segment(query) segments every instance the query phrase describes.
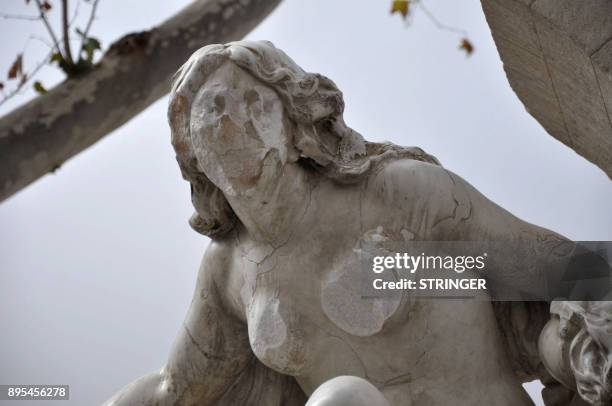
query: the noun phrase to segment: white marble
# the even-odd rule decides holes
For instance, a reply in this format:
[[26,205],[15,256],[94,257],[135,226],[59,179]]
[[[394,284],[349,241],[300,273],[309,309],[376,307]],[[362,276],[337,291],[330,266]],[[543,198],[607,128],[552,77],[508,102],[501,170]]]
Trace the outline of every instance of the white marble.
[[[565,237],[515,218],[419,148],[370,143],[344,123],[342,94],[328,77],[305,72],[270,42],[239,42],[204,47],[193,55],[176,75],[169,108],[172,141],[183,176],[191,184],[194,214],[189,223],[197,231],[213,239],[203,259],[192,303],[165,367],[134,382],[110,399],[106,405],[304,405],[310,396],[310,405],[343,405],[352,391],[376,398],[370,405],[525,405],[532,404],[520,383],[547,376],[536,347],[539,334],[549,318],[548,303],[493,304],[487,301],[453,300],[413,301],[407,296],[398,301],[364,300],[358,287],[359,257],[356,248],[365,240],[396,240],[533,241],[533,250],[542,250]],[[500,249],[490,253],[491,280],[500,288],[530,293],[542,283],[542,275],[521,257]]]

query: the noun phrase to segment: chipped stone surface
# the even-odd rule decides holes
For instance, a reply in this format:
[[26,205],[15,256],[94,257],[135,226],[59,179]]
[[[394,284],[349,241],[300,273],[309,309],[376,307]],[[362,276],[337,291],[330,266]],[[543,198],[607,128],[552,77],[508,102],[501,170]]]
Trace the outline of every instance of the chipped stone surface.
[[[327,317],[338,327],[351,335],[364,337],[375,335],[381,331],[385,323],[395,312],[400,306],[401,298],[362,300],[362,288],[358,278],[355,274],[361,267],[358,252],[341,261],[333,264],[333,269],[322,282],[321,295],[321,305]],[[376,239],[380,234],[376,233],[372,236]]]
[[511,86],[529,113],[533,115],[550,134],[598,166],[612,178],[612,82],[610,75],[612,63],[612,2],[608,0],[593,0],[585,3],[569,0],[536,0],[530,1],[508,0],[480,0]]
[[[531,241],[533,250],[544,249],[547,242],[558,243],[564,237],[522,221],[487,199],[468,183],[419,148],[370,143],[343,122],[343,96],[332,81],[321,75],[308,73],[269,42],[238,42],[208,46],[195,53],[177,74],[169,106],[172,141],[183,176],[191,185],[195,212],[190,222],[197,231],[213,238],[201,264],[195,296],[165,367],[132,383],[112,398],[106,405],[249,405],[274,406],[311,405],[426,406],[491,404],[511,406],[532,404],[520,383],[538,378],[547,379],[537,349],[537,338],[549,318],[547,303],[530,302],[530,313],[480,300],[414,300],[406,290],[383,301],[362,296],[360,255],[370,246],[403,241]],[[492,248],[487,279],[499,288],[524,293],[542,283],[542,275],[517,255]],[[560,355],[553,342],[546,354]]]

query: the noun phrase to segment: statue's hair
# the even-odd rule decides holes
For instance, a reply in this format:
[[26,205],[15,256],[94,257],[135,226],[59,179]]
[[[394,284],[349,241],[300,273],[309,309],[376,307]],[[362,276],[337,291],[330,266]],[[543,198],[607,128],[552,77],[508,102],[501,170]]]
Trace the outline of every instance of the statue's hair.
[[569,342],[569,355],[570,367],[575,379],[576,388],[581,397],[591,404],[597,406],[611,405],[612,401],[612,329],[610,322],[612,315],[612,301],[554,301],[551,306],[551,313],[556,314],[562,321],[562,329],[561,336],[564,340]]
[[358,182],[377,163],[387,159],[409,158],[439,165],[437,160],[420,149],[400,147],[389,143],[369,143],[346,125],[343,119],[344,104],[342,94],[333,81],[322,75],[306,72],[282,51],[267,41],[240,41],[221,45],[210,45],[197,50],[175,75],[171,92],[168,115],[172,134],[172,142],[177,154],[177,159],[182,168],[204,193],[208,198],[204,208],[200,207],[200,217],[192,219],[191,224],[200,232],[209,236],[218,236],[232,229],[237,219],[223,193],[199,170],[197,157],[191,147],[190,119],[192,102],[210,75],[226,62],[232,62],[275,91],[283,102],[285,112],[295,125],[296,133],[293,139],[295,148],[299,151],[302,162],[307,163],[318,171],[340,183]]

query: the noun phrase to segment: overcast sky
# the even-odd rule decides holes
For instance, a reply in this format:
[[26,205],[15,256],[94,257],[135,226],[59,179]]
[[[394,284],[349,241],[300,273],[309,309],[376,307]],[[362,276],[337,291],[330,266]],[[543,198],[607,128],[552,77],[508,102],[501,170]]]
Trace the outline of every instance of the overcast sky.
[[[190,301],[199,262],[209,240],[193,232],[186,223],[191,213],[189,186],[181,178],[170,143],[165,97],[120,129],[64,165],[56,174],[47,176],[0,205],[0,327],[0,384],[71,384],[72,405],[98,404],[135,378],[162,366]],[[612,184],[602,171],[547,134],[522,106],[509,87],[478,1],[423,0],[441,22],[466,28],[477,50],[470,59],[457,49],[460,37],[436,28],[419,10],[410,26],[388,13],[391,1],[319,0],[287,0],[247,38],[271,40],[308,71],[324,73],[344,91],[347,123],[370,140],[417,146],[438,157],[444,166],[462,176],[492,200],[523,219],[554,230],[576,240],[612,240]],[[97,19],[92,31],[105,46],[126,32],[150,28],[191,1],[127,1],[101,0]],[[0,44],[0,74],[8,69],[11,61],[23,48],[30,33],[45,33],[35,22],[0,20],[3,40]],[[26,51],[26,67],[42,57],[45,46],[32,39]],[[0,11],[27,13],[22,0],[4,0]],[[49,86],[62,77],[54,68],[43,69],[40,79]],[[0,114],[30,97],[28,92],[0,109]],[[80,14],[84,17],[88,7],[83,3]],[[59,20],[57,9],[50,16]]]

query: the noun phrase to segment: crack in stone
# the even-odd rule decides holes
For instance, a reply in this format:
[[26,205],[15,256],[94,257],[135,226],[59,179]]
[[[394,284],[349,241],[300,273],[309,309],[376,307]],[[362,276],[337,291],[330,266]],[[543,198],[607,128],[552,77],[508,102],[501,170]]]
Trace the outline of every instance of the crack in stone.
[[603,41],[603,42],[599,47],[592,52],[589,56],[591,58],[602,49],[609,43],[612,42],[612,36]]
[[602,104],[607,115],[608,121],[610,125],[610,129],[612,130],[612,112],[609,111],[603,93],[603,89],[602,89],[600,80],[594,65],[592,57],[589,58],[589,59],[598,88],[601,99]]
[[222,357],[216,356],[209,353],[203,349],[201,348],[200,344],[196,341],[191,332],[185,323],[183,323],[183,326],[189,338],[192,343],[196,348],[201,355],[208,359],[212,359],[218,361],[222,361],[225,359]]
[[[444,170],[453,184],[452,198],[454,202],[455,206],[453,209],[452,214],[437,220],[432,226],[432,230],[434,229],[444,221],[449,220],[457,219],[457,211],[461,205],[465,205],[460,202],[456,196],[455,191],[457,188],[462,187],[456,181],[452,173],[445,169]],[[469,208],[467,216],[459,218],[459,222],[464,222],[470,219],[472,215],[473,205],[466,190],[464,194],[468,195],[466,204]]]
[[568,144],[569,148],[575,149],[573,140],[567,122],[567,118],[562,106],[551,72],[547,57],[543,47],[537,23],[532,21],[534,33],[535,33],[538,42],[537,44],[540,50],[545,67],[548,78],[549,78],[552,90],[558,105],[559,111],[563,120],[563,124],[566,132]]

